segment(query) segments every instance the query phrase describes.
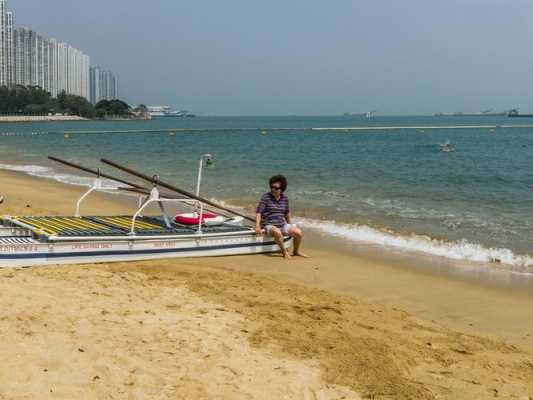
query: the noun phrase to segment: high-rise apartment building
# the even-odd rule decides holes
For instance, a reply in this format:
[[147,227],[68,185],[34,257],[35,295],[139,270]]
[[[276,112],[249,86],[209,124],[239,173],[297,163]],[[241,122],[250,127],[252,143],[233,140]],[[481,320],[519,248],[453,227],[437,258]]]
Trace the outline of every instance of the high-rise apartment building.
[[95,104],[102,100],[111,100],[119,98],[119,92],[118,77],[112,72],[108,70],[105,70],[98,66],[92,66],[90,69],[90,101]]
[[96,104],[101,99],[101,95],[100,70],[100,66],[91,66],[90,71],[90,103]]
[[8,11],[6,13],[6,41],[7,63],[7,84],[10,85],[14,82],[14,47],[13,43],[14,23],[14,16],[12,12]]
[[13,28],[14,18],[13,13],[7,10],[7,5],[5,0],[0,0],[0,86],[11,85],[13,80]]
[[[118,97],[118,79],[111,71],[103,70],[98,67],[94,75],[90,65],[90,57],[79,50],[63,42],[48,38],[28,28],[14,28],[14,14],[7,9],[6,0],[0,0],[0,86],[22,85],[27,86],[38,86],[49,92],[55,97],[63,91],[67,93],[82,96],[94,102],[104,99],[114,99]],[[93,81],[92,76],[97,77]]]
[[53,39],[49,39],[27,28],[16,28],[14,34],[14,83],[26,86],[38,86],[49,92],[55,97],[62,91],[89,99],[89,70],[90,58],[78,49]]

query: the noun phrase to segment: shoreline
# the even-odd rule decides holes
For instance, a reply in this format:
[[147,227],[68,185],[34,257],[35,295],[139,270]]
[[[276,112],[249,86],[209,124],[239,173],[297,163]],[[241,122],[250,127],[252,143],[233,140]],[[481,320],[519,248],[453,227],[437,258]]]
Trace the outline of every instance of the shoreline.
[[[411,256],[416,258],[436,260],[438,264],[447,263],[451,265],[471,269],[478,269],[483,273],[487,271],[508,271],[513,274],[522,275],[529,275],[526,279],[533,278],[533,257],[528,253],[521,253],[502,247],[491,247],[474,241],[445,239],[406,231],[394,231],[382,226],[367,225],[350,222],[343,223],[335,221],[325,220],[322,216],[311,214],[297,219],[297,223],[321,237],[334,239],[327,242],[331,244],[336,242],[345,243],[344,249],[356,248],[364,250],[375,249],[374,253],[380,253],[383,248],[388,253],[403,256]],[[58,172],[57,167],[46,164],[32,165],[18,164],[13,160],[14,164],[0,164],[0,170],[24,172],[31,177],[43,178],[70,185],[78,185],[86,187],[94,178],[89,178],[74,174],[69,169]],[[236,208],[241,207],[251,209],[249,203],[244,203],[238,199],[230,199],[230,203]],[[221,204],[226,201],[218,199]]]
[[0,116],[0,124],[5,123],[32,123],[55,122],[119,122],[142,121],[150,121],[150,119],[140,118],[105,118],[91,119],[78,116]]
[[[394,306],[400,303],[411,312],[421,312],[422,317],[437,318],[446,301],[446,295],[432,292],[432,286],[443,286],[450,295],[450,304],[473,301],[478,296],[493,304],[493,308],[498,311],[498,315],[484,315],[487,320],[494,320],[489,330],[501,324],[515,327],[502,329],[511,334],[514,328],[521,333],[527,326],[516,325],[505,318],[505,308],[496,301],[485,299],[491,296],[501,296],[511,303],[515,302],[533,305],[533,275],[487,265],[448,259],[430,254],[422,254],[366,243],[356,243],[334,237],[308,228],[303,246],[320,255],[321,265],[305,274],[298,270],[286,269],[257,269],[254,263],[257,257],[238,256],[243,262],[230,268],[238,271],[264,274],[321,289],[333,291],[343,295],[355,295],[362,291],[374,301]],[[24,213],[30,210],[35,215],[51,214],[59,215],[52,204],[71,198],[59,208],[69,216],[74,210],[77,198],[87,190],[87,186],[60,182],[47,178],[29,175],[25,172],[0,170],[0,182],[12,182],[26,181],[29,187],[44,187],[53,194],[42,202],[50,207],[26,208]],[[133,214],[137,208],[137,197],[115,192],[95,192],[84,203],[82,213],[107,215],[118,214]],[[464,316],[459,306],[456,315],[446,316],[448,323],[456,324],[457,328],[470,330],[471,325],[464,323]],[[439,296],[439,304],[432,304],[437,307],[421,307],[425,297]],[[336,260],[335,274],[329,275],[325,265],[330,258]],[[456,287],[473,295],[457,299],[451,294]],[[2,192],[8,195],[1,214],[9,214],[12,210],[9,192]],[[226,257],[205,258],[225,268]],[[533,328],[531,337],[527,336],[526,344],[533,352]],[[297,266],[302,261],[307,265],[315,262],[314,257],[309,260],[292,260]],[[366,288],[358,282],[361,278],[373,284]],[[419,281],[425,281],[429,287],[416,287]],[[519,337],[524,338],[527,333],[515,335],[516,343],[520,343]],[[21,204],[24,198],[16,196],[15,202]],[[521,319],[527,321],[526,314]],[[404,292],[411,286],[409,293]],[[192,264],[197,259],[191,259]],[[517,310],[523,310],[520,305]]]
[[[170,392],[164,397],[213,398],[232,399],[244,391],[253,398],[267,399],[288,389],[293,398],[344,398],[453,399],[485,398],[498,393],[518,398],[533,394],[533,352],[533,329],[530,321],[533,297],[510,289],[431,272],[435,257],[427,262],[412,256],[397,261],[394,253],[381,252],[381,260],[358,248],[350,250],[310,233],[305,244],[311,258],[287,262],[276,255],[161,260],[140,262],[0,270],[0,301],[9,306],[0,312],[1,353],[5,355],[7,368],[0,375],[0,391],[13,396],[52,391],[72,399],[82,392],[95,399],[113,394],[119,397],[136,393],[136,398],[152,398],[163,387]],[[73,211],[77,197],[87,189],[27,175],[21,172],[0,171],[0,181],[6,201],[2,206],[2,214],[65,214]],[[98,192],[85,202],[82,213],[127,213],[136,208],[134,198]],[[23,371],[24,380],[15,379],[15,371]]]
[[[322,252],[332,253],[367,261],[375,265],[382,265],[399,269],[411,273],[431,276],[474,285],[489,289],[494,289],[526,296],[533,297],[533,274],[501,265],[497,263],[485,263],[459,259],[457,260],[429,253],[383,245],[376,243],[361,241],[353,241],[349,239],[333,235],[312,227],[305,227],[307,245]],[[62,192],[72,197],[72,213],[78,196],[85,192],[94,178],[90,177],[85,177],[83,182],[76,183],[57,180],[51,177],[34,175],[26,170],[12,170],[0,169],[0,181],[5,176],[18,180],[28,180],[30,186],[34,184],[50,184],[58,194]],[[100,191],[92,194],[84,204],[88,204],[87,212],[103,212],[91,206],[91,199],[96,205],[103,201],[105,206],[111,208],[103,213],[108,214],[126,211],[133,214],[136,210],[137,204],[136,196],[122,192]]]
[[77,116],[0,116],[0,123],[17,123],[40,122],[61,122],[84,121],[89,121],[89,119]]

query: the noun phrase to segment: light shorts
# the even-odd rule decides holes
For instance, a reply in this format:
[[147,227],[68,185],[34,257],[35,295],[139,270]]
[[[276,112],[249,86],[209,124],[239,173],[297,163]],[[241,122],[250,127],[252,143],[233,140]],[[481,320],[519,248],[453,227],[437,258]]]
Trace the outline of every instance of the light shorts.
[[[286,224],[281,228],[279,228],[284,236],[288,236],[289,234],[289,230],[296,227],[296,224]],[[266,225],[264,229],[266,234],[270,236],[272,236],[271,231],[275,226],[273,225]]]

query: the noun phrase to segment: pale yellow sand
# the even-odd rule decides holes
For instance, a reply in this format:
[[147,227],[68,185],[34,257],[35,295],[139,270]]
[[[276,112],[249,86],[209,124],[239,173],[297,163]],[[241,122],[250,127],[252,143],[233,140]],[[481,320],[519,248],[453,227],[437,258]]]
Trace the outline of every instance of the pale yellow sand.
[[[288,263],[275,256],[238,257],[2,270],[0,276],[0,399],[338,399],[363,398],[386,399],[478,399],[495,398],[526,399],[533,395],[533,361],[527,335],[533,334],[532,300],[436,277],[398,270],[364,260],[313,247],[306,249],[315,257]],[[71,213],[76,198],[83,189],[4,172],[0,174],[0,191],[7,197],[0,213],[57,214]],[[87,213],[126,212],[114,196],[96,195],[84,209]],[[512,323],[515,332],[498,322]],[[447,304],[441,304],[446,296],[453,296]],[[510,307],[508,315],[503,315],[504,306]]]

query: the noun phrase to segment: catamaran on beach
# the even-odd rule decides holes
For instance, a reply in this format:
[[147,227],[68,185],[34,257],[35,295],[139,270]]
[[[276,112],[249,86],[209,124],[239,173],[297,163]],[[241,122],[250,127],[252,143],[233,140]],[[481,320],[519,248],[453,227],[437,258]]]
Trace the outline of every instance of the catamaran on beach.
[[[17,216],[5,215],[0,218],[0,268],[42,265],[130,261],[166,258],[214,256],[267,253],[279,251],[277,244],[268,236],[258,236],[253,228],[254,219],[199,196],[203,160],[201,158],[196,195],[162,181],[156,176],[149,176],[109,160],[101,159],[104,163],[152,184],[152,189],[58,158],[48,157],[52,160],[96,176],[94,183],[78,200],[75,214],[68,216]],[[109,179],[127,186],[116,189],[136,194],[139,198],[139,205],[135,214],[110,216],[97,215],[82,216],[80,210],[83,202],[92,192],[103,190],[101,178]],[[192,207],[193,212],[171,216],[164,206]],[[154,205],[159,206],[159,216],[145,216],[144,211]],[[288,235],[284,239],[284,245],[289,248],[293,240]],[[159,187],[180,195],[161,193]]]

